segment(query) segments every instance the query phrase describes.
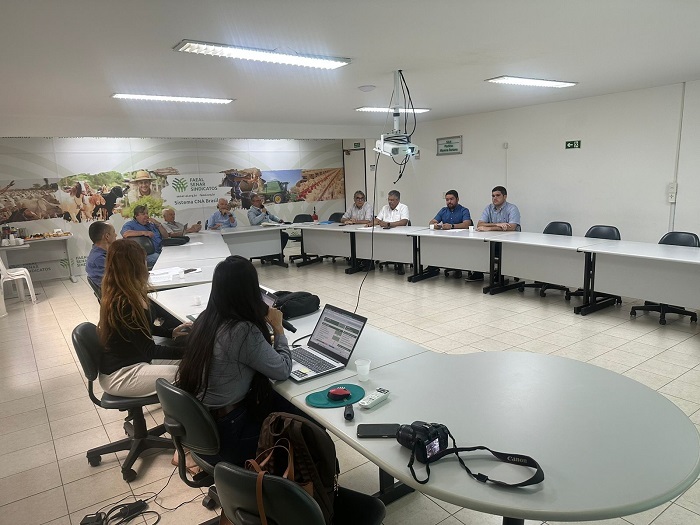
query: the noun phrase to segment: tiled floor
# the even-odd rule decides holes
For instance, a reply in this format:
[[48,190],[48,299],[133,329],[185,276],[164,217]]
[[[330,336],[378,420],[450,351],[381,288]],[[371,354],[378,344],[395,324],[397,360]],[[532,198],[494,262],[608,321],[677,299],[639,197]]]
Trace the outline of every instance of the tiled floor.
[[[89,467],[84,455],[88,448],[123,437],[121,414],[96,408],[86,396],[85,382],[69,341],[72,329],[82,321],[98,322],[98,303],[83,280],[75,284],[67,280],[38,283],[39,304],[8,300],[9,315],[0,322],[0,525],[77,525],[84,515],[123,499],[144,498],[162,490],[151,508],[162,512],[162,524],[196,524],[214,515],[201,506],[201,490],[186,487],[173,472],[170,453],[151,454],[136,462],[137,479],[129,485],[122,480],[119,468],[120,454],[104,457],[100,467]],[[454,353],[514,350],[556,354],[593,363],[642,382],[674,401],[696,424],[700,425],[700,333],[695,325],[671,315],[669,324],[661,327],[655,314],[629,319],[629,300],[623,306],[585,317],[575,316],[559,291],[541,299],[533,289],[496,296],[482,295],[481,284],[440,277],[412,285],[390,271],[370,273],[363,285],[358,312],[367,316],[373,325],[439,352]],[[299,269],[258,266],[262,283],[278,290],[310,290],[327,302],[353,310],[363,274],[345,275],[340,261]],[[498,524],[501,518],[464,509],[415,493],[389,506],[385,524]],[[637,515],[594,523],[622,525],[657,525],[700,524],[700,488],[697,484],[673,502]],[[377,468],[342,442],[337,442],[342,485],[368,492],[378,489]],[[160,410],[151,410],[147,418],[152,425],[161,419]],[[134,523],[154,523],[154,517]]]

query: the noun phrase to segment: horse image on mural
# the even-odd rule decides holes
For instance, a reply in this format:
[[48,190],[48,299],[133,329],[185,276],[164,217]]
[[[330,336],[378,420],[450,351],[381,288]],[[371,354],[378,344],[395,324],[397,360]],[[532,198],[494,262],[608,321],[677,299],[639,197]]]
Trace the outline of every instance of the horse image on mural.
[[42,183],[36,180],[10,181],[6,183],[0,182],[0,209],[0,223],[20,222],[61,217],[62,211],[54,194],[57,187],[56,183],[50,183],[48,179],[43,179]]

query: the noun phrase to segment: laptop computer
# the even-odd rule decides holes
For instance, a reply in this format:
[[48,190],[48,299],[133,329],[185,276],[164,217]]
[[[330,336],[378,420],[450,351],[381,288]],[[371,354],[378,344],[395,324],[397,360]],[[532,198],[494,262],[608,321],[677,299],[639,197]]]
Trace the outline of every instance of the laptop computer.
[[[331,305],[325,305],[307,345],[292,348],[293,365],[290,378],[296,382],[302,382],[346,367],[367,322],[367,318]],[[274,305],[275,295],[261,288],[263,299],[268,305]]]

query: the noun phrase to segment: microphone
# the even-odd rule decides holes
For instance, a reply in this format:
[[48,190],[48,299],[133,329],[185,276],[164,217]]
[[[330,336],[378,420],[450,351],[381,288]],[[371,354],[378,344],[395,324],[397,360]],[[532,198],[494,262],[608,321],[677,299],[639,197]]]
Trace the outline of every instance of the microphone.
[[297,330],[296,327],[289,322],[283,319],[282,322],[283,327],[287,330],[293,333],[296,333]]

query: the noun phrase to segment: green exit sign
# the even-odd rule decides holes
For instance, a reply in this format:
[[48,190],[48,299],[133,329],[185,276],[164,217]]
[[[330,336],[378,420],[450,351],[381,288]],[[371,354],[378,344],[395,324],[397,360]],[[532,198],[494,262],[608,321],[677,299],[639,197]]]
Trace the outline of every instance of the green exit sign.
[[360,148],[361,144],[360,142],[355,142],[353,147],[356,148]]
[[565,149],[577,149],[581,148],[581,141],[579,140],[575,140],[571,141],[566,141],[565,144]]

